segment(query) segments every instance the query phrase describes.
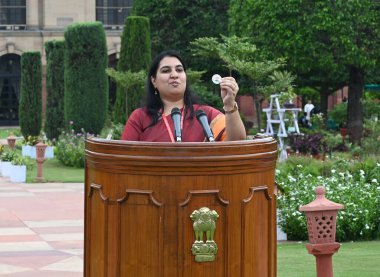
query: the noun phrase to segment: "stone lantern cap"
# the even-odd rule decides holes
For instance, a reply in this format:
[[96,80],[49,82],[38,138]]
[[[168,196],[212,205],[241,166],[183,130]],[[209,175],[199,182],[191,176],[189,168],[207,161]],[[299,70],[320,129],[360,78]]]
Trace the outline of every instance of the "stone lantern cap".
[[318,186],[315,190],[316,195],[316,199],[308,204],[300,207],[299,210],[303,212],[324,211],[326,211],[339,210],[344,208],[344,205],[333,202],[325,198],[326,189],[322,186]]

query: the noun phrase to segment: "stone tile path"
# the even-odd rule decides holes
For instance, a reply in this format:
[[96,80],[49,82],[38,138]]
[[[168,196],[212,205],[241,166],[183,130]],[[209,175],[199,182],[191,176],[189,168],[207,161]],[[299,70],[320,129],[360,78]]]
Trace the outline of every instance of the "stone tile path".
[[76,277],[83,276],[83,248],[84,208],[83,183],[37,183],[31,184],[11,183],[8,178],[0,177],[0,276],[29,277],[43,277],[47,276],[62,277]]

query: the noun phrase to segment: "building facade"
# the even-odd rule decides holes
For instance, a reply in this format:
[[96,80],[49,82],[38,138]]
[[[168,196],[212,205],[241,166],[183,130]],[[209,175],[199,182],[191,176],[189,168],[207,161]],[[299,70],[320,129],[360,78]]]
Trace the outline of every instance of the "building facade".
[[0,126],[18,124],[18,108],[20,89],[20,58],[22,54],[27,51],[39,51],[42,57],[43,73],[43,103],[46,103],[45,76],[46,61],[44,45],[46,41],[63,39],[66,26],[75,22],[81,22],[98,21],[102,22],[105,28],[106,32],[109,62],[110,67],[115,66],[120,50],[121,34],[125,19],[130,13],[132,6],[132,0],[16,0],[0,0]]

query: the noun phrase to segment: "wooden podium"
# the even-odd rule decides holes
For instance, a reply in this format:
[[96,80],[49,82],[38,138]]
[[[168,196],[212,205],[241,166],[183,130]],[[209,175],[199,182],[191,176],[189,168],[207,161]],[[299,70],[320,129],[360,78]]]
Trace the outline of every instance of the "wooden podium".
[[131,277],[196,277],[221,276],[236,277],[276,277],[276,202],[274,184],[275,166],[277,158],[277,143],[271,138],[261,138],[243,141],[208,143],[156,143],[117,141],[92,138],[86,141],[85,186],[85,231],[84,276]]

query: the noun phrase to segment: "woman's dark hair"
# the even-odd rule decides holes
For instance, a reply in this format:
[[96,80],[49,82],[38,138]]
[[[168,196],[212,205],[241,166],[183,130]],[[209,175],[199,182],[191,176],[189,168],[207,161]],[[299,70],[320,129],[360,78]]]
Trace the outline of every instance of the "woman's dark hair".
[[[148,113],[152,118],[152,122],[150,126],[154,125],[157,123],[160,116],[159,111],[164,108],[163,103],[159,95],[160,94],[155,94],[155,88],[152,83],[151,77],[156,78],[157,71],[160,63],[163,58],[168,57],[174,57],[178,59],[181,63],[186,73],[186,67],[184,63],[182,58],[179,53],[173,50],[168,50],[160,53],[154,58],[152,62],[148,73],[146,87],[146,106]],[[184,116],[185,118],[189,110],[191,119],[194,115],[194,111],[193,104],[198,103],[197,99],[194,95],[190,88],[189,82],[187,80],[184,96],[185,114]]]

